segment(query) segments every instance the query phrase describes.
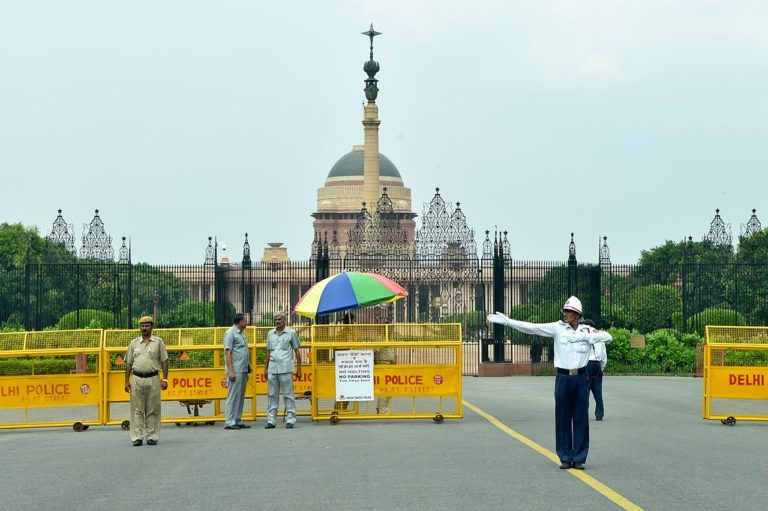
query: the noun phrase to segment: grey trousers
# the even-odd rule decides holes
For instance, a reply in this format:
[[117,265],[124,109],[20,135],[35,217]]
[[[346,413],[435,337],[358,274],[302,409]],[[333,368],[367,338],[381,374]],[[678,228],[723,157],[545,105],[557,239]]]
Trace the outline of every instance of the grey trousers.
[[232,426],[243,423],[242,418],[245,393],[248,380],[248,373],[235,373],[235,381],[229,381],[228,390],[225,408],[225,426]]
[[293,425],[296,421],[296,405],[294,396],[293,379],[293,373],[286,373],[274,374],[270,373],[268,376],[268,412],[267,423],[275,425],[277,421],[276,418],[279,402],[279,392],[282,388],[286,413],[286,422]]

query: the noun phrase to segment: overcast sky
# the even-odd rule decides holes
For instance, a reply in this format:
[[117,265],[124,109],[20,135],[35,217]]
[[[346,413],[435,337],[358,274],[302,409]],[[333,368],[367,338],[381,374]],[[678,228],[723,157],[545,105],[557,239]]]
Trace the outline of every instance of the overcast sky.
[[755,207],[765,227],[768,223],[768,1],[653,0],[467,1],[428,0],[346,1],[156,1],[54,0],[0,2],[0,222],[21,222],[48,234],[59,207],[75,229],[79,246],[83,228],[97,207],[117,250],[120,236],[131,237],[134,261],[157,263],[202,263],[209,234],[226,243],[230,256],[239,261],[245,231],[256,259],[267,242],[283,241],[292,259],[308,258],[317,193],[336,160],[364,140],[361,121],[368,39],[360,34],[372,23],[383,35],[375,39],[375,58],[379,63],[380,150],[398,166],[419,215],[438,185],[446,202],[460,202],[480,247],[485,229],[509,230],[513,259],[565,260],[570,232],[574,232],[580,262],[597,262],[599,236],[607,235],[613,263],[635,263],[642,250],[705,233],[717,207],[736,238]]

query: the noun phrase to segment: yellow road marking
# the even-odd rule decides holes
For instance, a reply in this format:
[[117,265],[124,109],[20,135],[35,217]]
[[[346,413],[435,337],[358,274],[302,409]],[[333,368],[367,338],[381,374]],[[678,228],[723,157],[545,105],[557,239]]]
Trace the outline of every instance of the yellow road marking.
[[[462,401],[463,405],[470,409],[487,420],[496,427],[550,460],[559,466],[560,461],[556,454],[508,427],[498,419],[466,401]],[[577,470],[568,470],[569,473],[583,482],[610,500],[623,509],[634,511],[643,511],[643,509],[608,487],[583,471]]]

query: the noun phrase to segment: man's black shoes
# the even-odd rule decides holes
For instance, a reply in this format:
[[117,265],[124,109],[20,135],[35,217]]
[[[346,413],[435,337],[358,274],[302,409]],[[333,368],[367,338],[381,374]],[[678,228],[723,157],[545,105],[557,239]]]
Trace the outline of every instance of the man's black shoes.
[[250,429],[251,427],[251,426],[244,423],[239,423],[241,424],[237,424],[237,428],[238,427],[241,429]]
[[583,463],[577,462],[573,462],[572,464],[572,468],[579,470],[585,470],[585,467]]
[[287,428],[285,429],[292,429],[294,428],[294,424],[292,423],[287,423],[285,427]]
[[157,440],[152,439],[147,439],[147,445],[153,446],[158,444]]
[[141,439],[136,439],[138,440],[134,440],[132,443],[133,446],[141,446],[143,444],[143,440]]
[[568,461],[563,461],[560,466],[559,468],[564,470],[566,469],[570,469],[572,466],[572,462]]
[[226,430],[239,430],[241,429],[240,426],[236,425],[230,426],[228,425],[223,428]]
[[268,423],[265,425],[265,429],[273,429],[277,426],[274,424]]

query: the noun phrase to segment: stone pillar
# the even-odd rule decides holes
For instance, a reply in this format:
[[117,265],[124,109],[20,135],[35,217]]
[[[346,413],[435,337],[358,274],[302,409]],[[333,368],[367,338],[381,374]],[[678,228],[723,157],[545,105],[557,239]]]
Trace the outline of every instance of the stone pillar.
[[374,210],[381,194],[379,184],[380,175],[379,156],[379,142],[378,133],[380,122],[378,115],[378,108],[374,101],[369,101],[364,109],[364,117],[363,121],[364,131],[363,184],[363,198],[370,213],[375,214]]

